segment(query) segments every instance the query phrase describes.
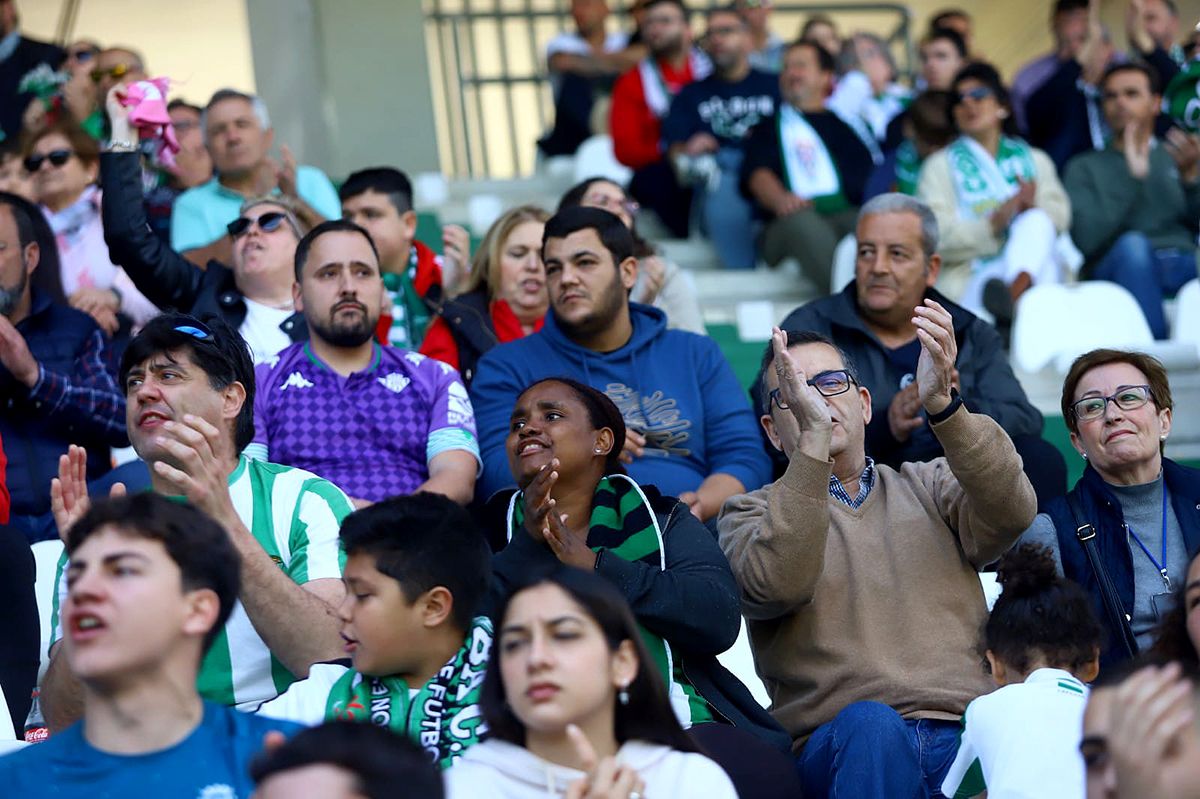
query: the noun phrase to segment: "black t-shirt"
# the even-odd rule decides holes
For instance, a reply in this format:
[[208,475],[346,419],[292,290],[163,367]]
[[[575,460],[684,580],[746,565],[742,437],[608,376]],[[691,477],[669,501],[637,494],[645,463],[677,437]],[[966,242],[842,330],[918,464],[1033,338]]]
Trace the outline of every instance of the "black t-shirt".
[[748,134],[760,121],[773,115],[779,101],[779,85],[777,76],[751,69],[745,78],[736,82],[726,82],[713,75],[684,87],[673,101],[662,128],[662,138],[667,145],[684,142],[696,133],[705,132],[712,134],[723,147],[742,147]]

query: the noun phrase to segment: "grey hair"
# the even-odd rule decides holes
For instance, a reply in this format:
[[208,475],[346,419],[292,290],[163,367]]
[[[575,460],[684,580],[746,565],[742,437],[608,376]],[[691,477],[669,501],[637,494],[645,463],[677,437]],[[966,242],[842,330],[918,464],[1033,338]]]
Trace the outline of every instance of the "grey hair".
[[207,116],[211,109],[220,102],[231,99],[239,99],[250,103],[254,114],[260,123],[262,130],[269,130],[271,126],[268,111],[264,101],[256,95],[250,94],[229,88],[223,88],[214,93],[201,113],[200,126],[201,131],[207,145]]
[[295,212],[295,205],[291,200],[281,195],[260,195],[246,199],[239,208],[239,215],[244,215],[251,209],[261,205],[272,205],[282,208],[285,213],[285,220],[298,239],[303,238],[304,234]]
[[893,192],[875,196],[864,204],[859,211],[858,222],[871,215],[894,213],[911,213],[919,218],[921,225],[921,246],[926,262],[936,253],[939,241],[939,229],[936,217],[928,205],[916,198],[908,195]]

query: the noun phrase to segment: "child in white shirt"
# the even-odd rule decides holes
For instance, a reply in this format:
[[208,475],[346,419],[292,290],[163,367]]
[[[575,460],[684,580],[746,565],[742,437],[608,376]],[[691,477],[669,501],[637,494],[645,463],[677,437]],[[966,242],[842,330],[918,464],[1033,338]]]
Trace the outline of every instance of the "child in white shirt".
[[1037,797],[1083,799],[1085,790],[1083,761],[1079,749],[1088,683],[1098,675],[1101,630],[1082,587],[1058,575],[1052,554],[1044,547],[1025,543],[1000,560],[997,577],[1003,589],[983,632],[987,662],[998,689],[971,702],[965,710],[959,751],[942,785],[942,793],[956,799],[975,796],[986,790],[988,799],[1033,799]]

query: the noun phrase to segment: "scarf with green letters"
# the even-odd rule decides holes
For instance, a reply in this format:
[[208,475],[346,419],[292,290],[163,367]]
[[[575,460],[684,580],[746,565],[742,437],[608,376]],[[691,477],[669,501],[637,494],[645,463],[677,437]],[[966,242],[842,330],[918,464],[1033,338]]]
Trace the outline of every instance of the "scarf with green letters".
[[325,714],[327,721],[336,719],[370,723],[384,727],[419,744],[439,769],[447,769],[486,733],[487,728],[478,704],[492,644],[493,634],[490,619],[482,616],[475,618],[461,648],[434,677],[412,694],[409,685],[400,677],[367,677],[351,669],[336,682],[328,695]]
[[1163,99],[1165,112],[1185,130],[1192,133],[1200,132],[1200,60],[1192,60],[1185,64],[1181,70],[1173,77],[1164,91]]
[[[614,474],[601,479],[595,491],[587,545],[595,552],[603,551],[627,561],[643,563],[663,571],[666,567],[662,530],[648,500],[637,483],[627,476]],[[667,641],[639,624],[643,640],[653,660],[666,680],[672,707],[683,728],[713,720],[711,708],[690,683]],[[515,535],[527,535],[523,527],[524,522],[523,493],[518,491],[511,498],[508,511],[508,541]]]

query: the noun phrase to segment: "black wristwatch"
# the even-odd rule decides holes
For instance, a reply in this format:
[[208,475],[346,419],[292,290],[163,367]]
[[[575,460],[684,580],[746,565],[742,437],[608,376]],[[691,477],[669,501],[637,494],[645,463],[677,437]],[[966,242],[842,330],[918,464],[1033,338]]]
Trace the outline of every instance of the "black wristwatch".
[[927,417],[929,424],[934,425],[943,422],[952,416],[964,403],[957,389],[952,387],[950,392],[951,400],[949,404],[938,413],[928,413]]

